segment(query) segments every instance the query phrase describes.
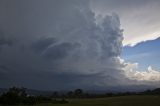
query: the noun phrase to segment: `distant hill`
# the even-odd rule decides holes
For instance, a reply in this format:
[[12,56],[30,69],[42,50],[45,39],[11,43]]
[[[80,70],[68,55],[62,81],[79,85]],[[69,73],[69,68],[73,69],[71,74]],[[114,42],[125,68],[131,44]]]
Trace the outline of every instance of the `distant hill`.
[[52,91],[44,91],[31,89],[28,89],[26,90],[27,94],[32,95],[39,96],[37,95],[49,96],[54,92]]
[[151,90],[147,90],[141,93],[148,94],[160,95],[160,88],[158,88]]
[[158,88],[151,91],[153,94],[160,94],[160,88]]

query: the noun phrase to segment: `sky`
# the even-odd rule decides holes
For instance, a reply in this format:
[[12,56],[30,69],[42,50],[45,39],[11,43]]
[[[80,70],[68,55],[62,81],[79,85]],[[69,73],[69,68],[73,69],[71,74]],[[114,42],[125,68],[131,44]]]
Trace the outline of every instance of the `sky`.
[[137,90],[160,87],[160,65],[157,63],[160,61],[159,56],[160,51],[158,47],[160,40],[159,28],[160,24],[159,22],[160,16],[158,12],[160,2],[155,0],[133,0],[135,1],[127,0],[11,0],[0,0],[0,15],[1,13],[0,22],[0,87],[5,88],[15,86],[21,86],[33,89],[46,90],[65,90],[79,88],[91,90],[91,89],[102,90]]
[[133,47],[128,47],[130,46],[123,47],[122,57],[127,61],[140,63],[139,64],[140,71],[141,69],[142,71],[146,69],[145,68],[151,65],[153,65],[151,66],[157,70],[160,70],[159,68],[160,68],[159,62],[160,60],[160,50],[158,49],[158,45],[160,45],[160,38],[159,38],[155,40],[152,40],[138,44],[137,45]]
[[150,40],[154,40],[160,37],[160,31],[159,33],[160,28],[160,24],[159,21],[160,17],[159,10],[160,1],[158,0],[92,0],[91,6],[93,10],[94,11],[95,11],[98,16],[99,14],[104,16],[107,14],[111,14],[114,12],[118,14],[120,18],[121,22],[121,26],[124,30],[124,37],[123,44],[124,46],[128,45],[133,46],[137,44],[138,43]]

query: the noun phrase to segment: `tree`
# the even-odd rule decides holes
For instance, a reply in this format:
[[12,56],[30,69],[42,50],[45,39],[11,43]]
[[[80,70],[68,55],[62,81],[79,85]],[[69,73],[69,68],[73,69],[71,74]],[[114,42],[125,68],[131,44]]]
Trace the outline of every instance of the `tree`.
[[59,94],[56,90],[54,93],[53,91],[52,97],[56,99],[59,95]]
[[3,94],[1,97],[1,101],[0,102],[3,104],[9,104],[14,105],[19,104],[23,102],[27,95],[25,91],[25,88],[19,88],[14,87],[10,88],[8,92]]
[[68,97],[73,97],[74,93],[73,91],[69,91],[67,94]]
[[81,89],[76,89],[74,92],[75,96],[77,97],[81,97],[83,94],[83,90]]

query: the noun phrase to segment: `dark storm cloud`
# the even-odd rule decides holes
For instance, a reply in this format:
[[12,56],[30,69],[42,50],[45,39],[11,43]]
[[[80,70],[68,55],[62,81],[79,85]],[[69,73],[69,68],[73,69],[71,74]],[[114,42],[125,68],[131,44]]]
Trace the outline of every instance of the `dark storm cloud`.
[[[6,40],[9,39],[13,39],[14,45],[1,48],[0,57],[0,73],[5,70],[7,71],[2,75],[4,76],[2,80],[0,80],[0,87],[6,87],[16,85],[23,86],[31,88],[40,89],[66,89],[80,87],[86,88],[99,87],[104,88],[107,86],[113,87],[111,86],[125,85],[126,80],[121,69],[122,65],[118,57],[121,52],[123,36],[122,35],[122,31],[120,28],[120,21],[117,15],[113,14],[109,16],[104,17],[100,23],[97,23],[95,17],[94,13],[90,9],[89,2],[85,0],[80,1],[76,0],[65,1],[63,0],[46,0],[48,1],[40,0],[13,0],[15,1],[2,0],[0,4],[0,13],[2,16],[0,19],[0,29],[4,32],[6,39],[1,35],[0,36],[3,45],[8,43],[11,40]],[[7,68],[2,67],[7,65]]]
[[[108,4],[109,5],[110,3],[110,6],[115,6],[112,8],[117,8],[117,6],[121,6],[132,5],[137,5],[138,6],[145,3],[151,1],[149,0],[136,0],[132,1],[124,0],[117,0],[119,1],[115,0],[102,0],[96,1],[98,0],[94,0],[92,1],[97,2],[97,5],[103,3],[105,4],[103,5]],[[153,1],[154,1],[155,0],[153,0]],[[147,2],[144,2],[145,1]],[[122,6],[122,8],[123,8],[123,7]]]
[[129,0],[131,1],[127,0],[92,0],[91,3],[94,9],[95,7],[98,8],[97,11],[104,11],[103,9],[109,9],[107,10],[106,11],[111,10],[109,11],[114,11],[118,9],[119,10],[121,10],[116,12],[122,12],[122,11],[126,12],[129,11],[125,9],[129,8],[128,9],[138,8],[146,5],[147,4],[160,2],[157,0],[151,0],[153,1],[149,0],[133,0],[135,1],[131,0],[133,1]]
[[46,52],[44,54],[47,58],[55,60],[58,59],[62,59],[66,57],[69,53],[70,51],[75,49],[78,45],[79,44],[73,44],[65,42],[63,43],[62,43],[58,45],[56,45],[52,47],[48,48],[48,50],[46,50]]
[[5,37],[5,35],[4,34],[0,32],[0,47],[3,46],[8,45],[6,46],[11,46],[13,41],[9,38]]
[[57,41],[53,38],[42,38],[34,42],[31,46],[35,51],[36,52],[40,53],[46,49],[51,45],[55,43]]

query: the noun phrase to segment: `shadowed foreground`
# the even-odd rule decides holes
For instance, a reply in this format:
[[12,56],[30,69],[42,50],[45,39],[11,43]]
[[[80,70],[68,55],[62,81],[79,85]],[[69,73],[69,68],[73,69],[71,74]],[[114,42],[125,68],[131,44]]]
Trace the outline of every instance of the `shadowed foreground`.
[[34,105],[37,106],[160,106],[160,96],[143,96],[145,95],[141,96],[137,95],[138,96],[127,96],[111,97],[105,98],[89,99],[77,99],[69,100],[69,103],[67,104],[46,104]]

